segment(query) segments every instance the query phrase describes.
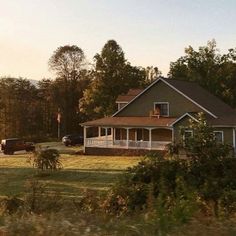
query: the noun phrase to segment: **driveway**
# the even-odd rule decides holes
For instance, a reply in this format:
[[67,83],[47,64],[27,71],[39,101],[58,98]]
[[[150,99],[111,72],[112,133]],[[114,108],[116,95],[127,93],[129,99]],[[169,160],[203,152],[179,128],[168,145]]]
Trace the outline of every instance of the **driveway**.
[[[64,146],[61,142],[47,142],[43,143],[37,143],[36,146],[36,150],[37,148],[48,149],[46,148],[54,149],[58,150],[60,154],[68,154],[72,155],[77,153],[78,152],[82,150],[83,146],[76,146],[68,147]],[[14,152],[14,156],[19,155],[30,154],[29,152],[23,151],[16,151],[18,152]],[[13,156],[11,155],[4,155],[0,150],[0,157]]]

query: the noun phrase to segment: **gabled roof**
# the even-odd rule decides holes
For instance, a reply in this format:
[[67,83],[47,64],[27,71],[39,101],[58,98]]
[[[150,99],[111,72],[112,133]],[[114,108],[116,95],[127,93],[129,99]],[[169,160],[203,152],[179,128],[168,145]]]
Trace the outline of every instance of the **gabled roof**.
[[80,124],[83,126],[93,126],[122,127],[171,127],[171,124],[178,118],[168,117],[159,117],[161,118],[153,117],[107,117],[92,121],[90,121]]
[[140,93],[144,90],[142,89],[129,89],[128,93],[124,95],[119,95],[117,98],[116,103],[123,103],[121,102],[125,103],[129,102],[134,98]]
[[197,117],[197,113],[193,112],[195,113],[191,112],[189,112],[184,114],[183,115],[174,121],[173,122],[172,124],[171,122],[171,126],[175,125],[177,123],[187,116],[191,119],[195,120],[196,122],[200,122],[198,121],[196,115]]
[[162,77],[162,79],[175,88],[180,91],[198,104],[200,105],[218,117],[223,115],[232,113],[233,109],[228,105],[212,94],[194,82],[191,82],[179,80],[169,79],[163,79]]
[[207,113],[208,114],[215,118],[219,116],[223,116],[223,115],[231,113],[235,113],[233,109],[218,98],[207,91],[194,82],[182,81],[180,80],[168,79],[161,77],[160,77],[151,84],[145,89],[136,96],[127,104],[114,114],[112,115],[115,116],[124,109],[131,103],[133,102],[140,96],[148,90],[154,85],[160,81],[164,82],[166,84],[180,94],[192,102]]
[[232,113],[230,114],[225,114],[224,116],[217,118],[219,119],[214,119],[211,117],[207,117],[207,120],[210,125],[214,127],[223,127],[221,126],[230,127],[236,127],[236,113],[232,114]]

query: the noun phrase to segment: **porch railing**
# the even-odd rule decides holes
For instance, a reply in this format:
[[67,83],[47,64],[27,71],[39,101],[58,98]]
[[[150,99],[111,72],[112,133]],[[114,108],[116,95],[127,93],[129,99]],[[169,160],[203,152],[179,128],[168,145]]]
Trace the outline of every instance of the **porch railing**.
[[87,138],[85,141],[85,146],[88,147],[97,147],[116,148],[124,148],[135,149],[133,148],[140,149],[146,149],[163,150],[165,149],[167,145],[171,143],[172,142],[164,141],[151,141],[153,142],[145,141],[137,141],[129,140],[127,143],[127,140],[117,140],[93,138]]

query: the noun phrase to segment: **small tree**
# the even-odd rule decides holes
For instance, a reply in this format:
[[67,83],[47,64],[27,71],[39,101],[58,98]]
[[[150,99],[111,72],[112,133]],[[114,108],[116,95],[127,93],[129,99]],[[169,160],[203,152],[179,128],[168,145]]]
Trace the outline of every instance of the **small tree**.
[[188,177],[186,180],[189,186],[194,186],[198,191],[200,197],[213,205],[214,214],[217,216],[219,211],[219,204],[220,200],[225,193],[226,189],[230,190],[234,184],[229,180],[228,176],[230,173],[227,167],[228,160],[226,158],[230,156],[232,149],[233,148],[229,145],[217,142],[214,135],[212,127],[208,125],[203,113],[199,113],[197,118],[198,122],[196,121],[190,120],[190,124],[188,128],[193,131],[193,135],[186,140],[182,140],[180,147],[184,149],[188,157],[190,157],[188,161],[189,165],[187,173],[188,173]]
[[34,153],[33,156],[33,167],[34,167],[40,170],[58,170],[62,168],[62,165],[59,159],[60,157],[58,150],[54,149],[48,149],[42,150],[40,149]]
[[206,159],[208,158],[213,159],[219,159],[227,157],[229,157],[232,149],[232,146],[231,146],[227,144],[219,143],[216,139],[214,135],[213,129],[212,127],[208,125],[207,121],[203,113],[199,113],[197,117],[198,122],[194,120],[189,120],[190,124],[188,128],[188,129],[193,131],[193,135],[187,139],[182,138],[181,142],[172,146],[171,147],[172,152],[175,151],[175,154],[179,152],[175,150],[180,148],[185,150],[187,156],[192,158],[190,159],[195,160],[199,160],[203,158]]

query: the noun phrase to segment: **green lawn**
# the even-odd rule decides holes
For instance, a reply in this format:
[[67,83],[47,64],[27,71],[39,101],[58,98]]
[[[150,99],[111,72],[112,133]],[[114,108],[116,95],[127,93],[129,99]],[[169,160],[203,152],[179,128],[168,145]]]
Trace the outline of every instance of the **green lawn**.
[[34,178],[38,179],[46,184],[48,191],[57,192],[66,197],[73,197],[80,196],[85,189],[92,189],[102,191],[108,190],[117,179],[123,173],[125,169],[138,163],[141,157],[122,157],[114,156],[110,157],[98,156],[90,156],[62,154],[61,159],[63,165],[63,169],[52,173],[43,175],[41,174],[37,174],[37,170],[32,168],[32,167],[28,160],[30,156],[24,155],[17,155],[0,157],[0,196],[17,196],[22,197],[26,190],[25,187],[27,180]]

